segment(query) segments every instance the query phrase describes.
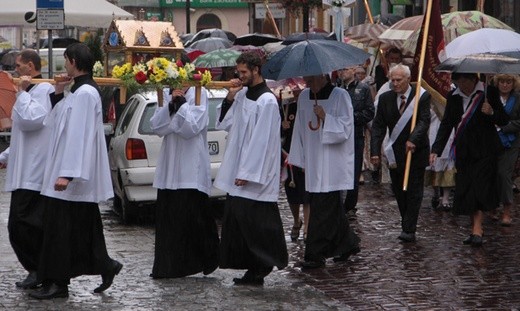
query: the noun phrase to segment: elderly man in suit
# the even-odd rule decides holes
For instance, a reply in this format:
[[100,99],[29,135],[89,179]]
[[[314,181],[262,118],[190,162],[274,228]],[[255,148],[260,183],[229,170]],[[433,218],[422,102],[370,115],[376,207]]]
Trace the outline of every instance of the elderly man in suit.
[[[398,238],[404,242],[414,242],[416,238],[415,233],[420,206],[423,198],[423,189],[425,168],[429,162],[429,145],[428,132],[430,121],[430,96],[425,90],[421,89],[416,123],[415,128],[411,132],[411,120],[416,102],[415,98],[416,90],[410,83],[410,70],[406,65],[398,64],[390,69],[390,81],[394,89],[384,93],[380,96],[376,115],[372,126],[371,149],[371,163],[379,167],[382,144],[388,129],[389,133],[389,139],[384,149],[384,153],[388,161],[392,186],[398,205],[401,217],[401,223],[402,231]],[[407,152],[412,152],[412,158],[407,191],[403,191],[403,183]]]

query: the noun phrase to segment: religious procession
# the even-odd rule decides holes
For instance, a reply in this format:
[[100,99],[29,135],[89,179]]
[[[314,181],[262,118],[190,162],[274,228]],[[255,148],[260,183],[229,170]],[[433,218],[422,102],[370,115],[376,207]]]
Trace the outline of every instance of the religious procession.
[[[107,295],[130,264],[111,247],[101,206],[108,203],[123,227],[138,225],[143,216],[151,218],[152,251],[147,272],[150,281],[196,277],[209,278],[220,270],[246,270],[228,281],[235,287],[265,287],[276,272],[291,269],[302,275],[329,273],[355,262],[371,251],[361,221],[369,218],[367,187],[382,197],[378,204],[388,207],[385,221],[397,228],[385,245],[389,249],[414,247],[441,239],[421,223],[425,213],[454,222],[464,216],[464,225],[453,225],[449,230],[463,236],[452,245],[454,253],[483,250],[500,239],[491,227],[511,228],[517,224],[516,180],[520,175],[520,20],[507,17],[520,10],[520,4],[506,1],[357,1],[341,0],[319,1],[239,2],[228,7],[218,3],[206,8],[199,1],[177,5],[161,0],[147,11],[130,1],[99,1],[91,19],[84,18],[89,8],[68,0],[24,0],[0,14],[0,41],[9,42],[0,57],[0,129],[5,146],[0,154],[0,167],[5,170],[4,190],[11,195],[6,207],[8,243],[23,273],[13,285],[33,301],[73,297],[75,279],[93,275],[102,277],[92,293]],[[246,18],[237,13],[235,26],[222,22],[222,14],[243,8]],[[25,41],[24,29],[36,22],[36,42]],[[252,22],[247,20],[250,11],[261,14]],[[3,37],[19,31],[13,43]],[[58,31],[71,38],[54,38]],[[404,309],[421,308],[408,302]],[[253,31],[243,34],[245,22]],[[100,30],[80,32],[81,27]],[[461,309],[475,307],[463,302]]]

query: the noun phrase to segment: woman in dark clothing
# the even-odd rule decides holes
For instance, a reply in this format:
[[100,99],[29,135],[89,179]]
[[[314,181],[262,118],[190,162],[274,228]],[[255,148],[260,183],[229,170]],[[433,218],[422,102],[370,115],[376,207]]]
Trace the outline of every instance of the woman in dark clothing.
[[514,203],[513,190],[513,173],[520,148],[520,139],[517,138],[520,131],[520,94],[518,91],[520,87],[520,78],[516,75],[512,75],[500,74],[493,77],[493,81],[499,92],[500,100],[510,118],[509,123],[500,129],[499,134],[502,143],[505,149],[504,153],[499,156],[498,161],[498,186],[500,202],[503,204],[503,209],[501,225],[506,226],[510,226],[512,221],[511,216],[511,209]]
[[455,137],[449,154],[455,159],[455,166],[457,170],[453,211],[457,214],[472,215],[472,233],[463,243],[474,246],[481,246],[483,231],[482,226],[483,212],[495,209],[498,204],[498,195],[496,182],[498,154],[503,150],[495,125],[502,126],[507,125],[508,117],[499,99],[497,89],[493,87],[488,88],[486,99],[483,85],[476,74],[468,73],[452,73],[452,81],[458,88],[448,94],[446,110],[435,140],[430,158],[431,165],[433,165],[437,156],[441,154],[454,127],[456,131]]

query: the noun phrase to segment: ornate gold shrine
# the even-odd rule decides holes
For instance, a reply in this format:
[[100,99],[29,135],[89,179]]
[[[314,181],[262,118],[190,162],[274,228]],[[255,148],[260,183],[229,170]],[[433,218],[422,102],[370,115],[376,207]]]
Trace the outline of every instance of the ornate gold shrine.
[[176,59],[180,58],[184,47],[173,25],[169,22],[150,21],[128,20],[113,20],[106,33],[103,42],[103,47],[105,54],[105,76],[110,77],[112,69],[115,65],[121,65],[128,62],[134,64],[141,61],[145,62],[155,57],[165,57],[171,59]]

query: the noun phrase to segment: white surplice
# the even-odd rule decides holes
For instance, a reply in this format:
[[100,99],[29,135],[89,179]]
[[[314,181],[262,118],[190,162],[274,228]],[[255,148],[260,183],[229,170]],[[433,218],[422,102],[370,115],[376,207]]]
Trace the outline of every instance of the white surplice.
[[317,115],[313,112],[314,100],[309,99],[309,89],[304,89],[298,98],[297,109],[288,163],[305,169],[305,184],[307,192],[324,193],[333,191],[354,189],[354,128],[353,109],[351,99],[347,91],[341,88],[335,87],[327,100],[318,100],[318,105],[322,106],[326,114],[325,121],[318,130],[314,131],[309,128],[309,121],[315,127],[317,123]]
[[158,107],[150,120],[152,130],[163,139],[156,168],[153,186],[159,189],[196,189],[209,195],[211,187],[211,177],[209,153],[207,139],[207,128],[209,120],[208,111],[207,91],[202,88],[200,106],[195,106],[195,88],[191,87],[186,93],[185,97],[187,102],[182,105],[176,113],[170,116],[167,102],[163,107]]
[[[280,132],[281,120],[277,101],[275,96],[269,92],[264,93],[255,101],[246,98],[247,86],[236,94],[234,102],[222,121],[217,123],[217,129],[229,131],[225,154],[214,184],[218,188],[232,195],[257,201],[274,202],[278,201],[280,179],[281,145]],[[235,179],[248,180],[247,184],[243,186],[234,186]],[[220,107],[217,111],[217,119],[220,114]]]
[[[91,202],[98,203],[113,197],[113,193],[104,132],[101,97],[98,91],[92,85],[84,84],[73,93],[69,94],[57,103],[50,114],[47,122],[52,129],[43,186],[41,193],[46,196],[69,201],[80,202]],[[65,191],[55,191],[54,186],[58,177],[68,177],[73,178]]]
[[12,116],[13,124],[11,130],[11,136],[10,147],[0,155],[0,162],[8,163],[5,185],[5,191],[13,191],[17,189],[23,189],[36,191],[40,191],[42,186],[46,157],[50,134],[50,129],[43,124],[52,107],[49,95],[54,91],[54,87],[48,83],[35,84],[29,91],[21,91],[17,93],[17,98],[12,110]]

